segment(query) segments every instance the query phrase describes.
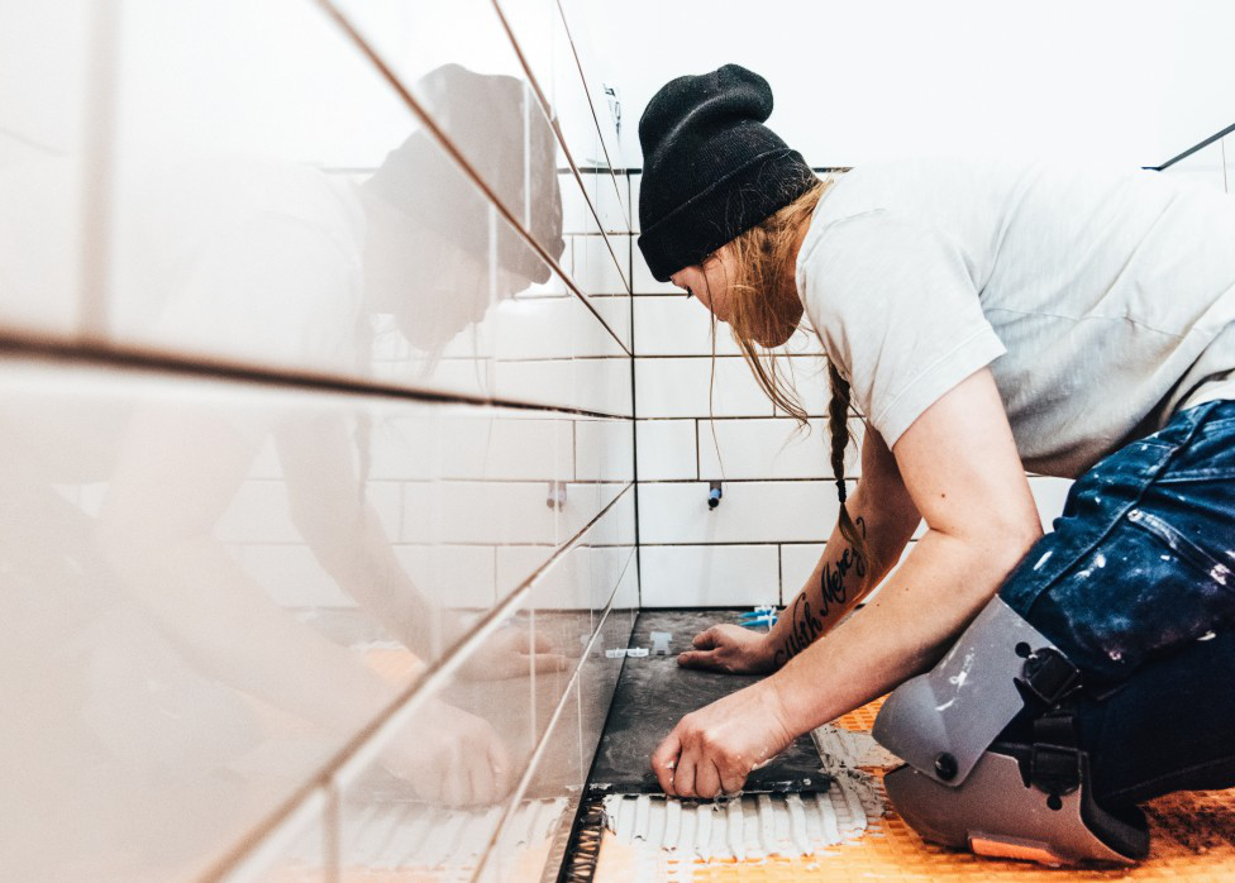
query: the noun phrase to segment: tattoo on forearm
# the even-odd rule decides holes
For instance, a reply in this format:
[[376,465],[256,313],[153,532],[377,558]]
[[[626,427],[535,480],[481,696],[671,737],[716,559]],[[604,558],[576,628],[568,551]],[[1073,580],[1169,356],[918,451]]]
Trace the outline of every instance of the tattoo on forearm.
[[[824,619],[834,605],[843,605],[848,597],[846,579],[852,570],[859,582],[867,574],[866,560],[853,546],[846,546],[834,563],[825,564],[820,579],[820,609],[817,614],[804,592],[795,599],[790,612],[790,631],[782,646],[774,655],[774,664],[779,667],[810,645],[824,630]],[[865,539],[866,533],[864,519],[860,517],[854,522]]]

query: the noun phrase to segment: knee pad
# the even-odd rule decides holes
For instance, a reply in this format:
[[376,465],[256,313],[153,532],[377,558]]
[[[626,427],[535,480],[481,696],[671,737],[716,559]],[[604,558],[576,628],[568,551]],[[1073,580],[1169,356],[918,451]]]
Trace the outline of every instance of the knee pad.
[[[1137,810],[1119,818],[1097,806],[1091,796],[1088,755],[1077,746],[1071,707],[1080,684],[1079,672],[1061,651],[997,596],[986,606],[932,671],[908,680],[888,696],[871,731],[876,741],[906,762],[884,776],[885,791],[901,816],[926,840],[987,855],[1027,859],[1053,865],[1095,861],[1131,864],[1148,853],[1147,826]],[[1019,745],[996,741],[1005,728],[1028,704],[1034,714],[1032,743]]]

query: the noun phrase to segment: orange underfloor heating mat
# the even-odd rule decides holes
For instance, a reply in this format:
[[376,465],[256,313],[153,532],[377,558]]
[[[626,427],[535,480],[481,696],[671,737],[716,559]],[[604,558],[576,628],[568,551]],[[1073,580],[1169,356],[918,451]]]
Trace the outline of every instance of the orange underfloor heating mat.
[[[865,820],[844,816],[844,802],[835,799],[842,836],[837,844],[794,857],[756,855],[738,859],[731,850],[705,860],[692,852],[672,851],[633,838],[621,838],[611,830],[604,830],[592,879],[598,883],[626,881],[768,881],[813,880],[846,881],[944,881],[963,880],[1003,881],[1124,880],[1147,881],[1235,881],[1235,790],[1216,792],[1181,792],[1155,800],[1144,807],[1151,830],[1151,853],[1145,861],[1131,868],[1055,869],[1024,862],[979,857],[925,843],[891,809],[882,790],[883,767],[867,764],[881,762],[877,753],[860,758],[858,772],[884,805]],[[868,735],[881,701],[876,701],[838,720],[834,739],[843,744],[851,733],[858,744]]]

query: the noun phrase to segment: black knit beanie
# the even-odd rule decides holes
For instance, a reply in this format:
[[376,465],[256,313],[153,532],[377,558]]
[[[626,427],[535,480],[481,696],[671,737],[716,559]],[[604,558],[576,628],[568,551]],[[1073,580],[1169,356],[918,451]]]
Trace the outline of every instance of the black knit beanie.
[[817,179],[800,155],[763,124],[773,109],[772,92],[766,80],[741,66],[728,64],[709,74],[677,77],[659,90],[649,103],[638,125],[644,159],[639,211],[642,234],[637,240],[654,278],[663,281],[682,268],[700,263],[704,257],[802,195]]

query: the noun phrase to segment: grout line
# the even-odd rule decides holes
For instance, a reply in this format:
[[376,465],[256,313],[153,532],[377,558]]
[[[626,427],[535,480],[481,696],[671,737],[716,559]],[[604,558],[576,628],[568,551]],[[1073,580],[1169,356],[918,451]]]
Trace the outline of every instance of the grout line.
[[[631,480],[634,484],[634,559],[636,570],[636,600],[639,607],[643,605],[642,586],[642,563],[640,551],[640,501],[638,479],[639,473],[637,407],[638,402],[636,365],[633,356],[630,363],[631,412],[632,419],[631,428],[632,447],[631,451],[632,469]],[[634,299],[630,296],[628,304],[631,348],[632,352],[637,350],[634,306]],[[633,280],[634,259],[633,254],[634,244],[629,242],[627,252],[627,266]],[[632,196],[629,176],[624,178],[627,189],[627,204]]]
[[630,355],[630,351],[587,298],[570,275],[566,274],[556,258],[549,253],[513,215],[433,118],[403,84],[393,70],[336,4],[335,0],[316,0],[319,6],[352,41],[359,50],[365,55],[412,112],[417,116],[441,147],[482,192],[494,208],[565,283],[570,290],[582,301],[626,353]]
[[[666,422],[673,421],[684,422],[692,420],[703,420],[712,419],[716,422],[749,421],[759,420],[768,421],[788,421],[794,419],[787,415],[757,414],[722,415],[710,419],[706,415],[684,414],[683,415],[661,416],[646,416],[637,418],[637,422]],[[827,414],[812,414],[807,416],[811,421],[827,419]],[[850,413],[849,417],[856,420],[861,419],[860,415]]]
[[701,420],[704,418],[693,418],[692,439],[694,443],[696,458],[695,456],[696,474],[693,480],[698,481],[702,475],[701,462],[701,446],[700,442]]
[[[706,477],[669,479],[646,479],[639,482],[640,484],[655,485],[690,485],[717,480],[721,480],[726,484],[753,484],[800,483],[818,483],[822,484],[835,482],[836,476],[789,477],[771,477],[743,478],[727,476],[723,478]],[[860,475],[845,476],[845,481],[854,482],[860,480]],[[614,485],[619,482],[606,482]]]
[[207,380],[224,380],[282,389],[344,393],[387,399],[501,408],[563,414],[612,420],[634,420],[631,416],[556,405],[433,390],[374,381],[367,381],[305,369],[279,369],[241,364],[210,356],[190,357],[139,346],[86,341],[82,342],[39,334],[0,330],[0,357],[18,357],[55,363],[164,373]]
[[468,656],[498,629],[529,595],[532,585],[578,544],[580,539],[622,499],[620,494],[568,541],[558,546],[556,551],[503,600],[475,623],[471,632],[446,649],[444,656],[430,665],[417,680],[406,686],[384,711],[355,733],[339,751],[261,823],[251,826],[239,843],[220,858],[201,877],[205,880],[220,880],[243,864],[265,846],[267,837],[303,808],[324,787],[339,787],[339,780],[344,777],[359,763],[367,763],[375,745],[383,744],[388,733],[401,727],[409,716],[418,711],[430,695],[447,683]]
[[777,545],[777,561],[778,583],[778,606],[784,607],[784,602],[785,591],[783,569],[783,547],[779,542]]
[[[657,360],[672,359],[679,360],[686,359],[695,360],[712,359],[712,355],[705,353],[669,353],[665,354],[635,354],[632,358],[639,360]],[[777,353],[776,358],[817,360],[821,357],[822,353]],[[722,353],[718,352],[715,357],[718,360],[726,359],[731,360],[736,360],[745,358],[739,353]]]
[[1229,194],[1227,165],[1226,154],[1226,138],[1224,138],[1219,141],[1222,159],[1223,181],[1223,186],[1224,192]]

